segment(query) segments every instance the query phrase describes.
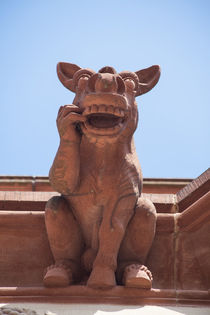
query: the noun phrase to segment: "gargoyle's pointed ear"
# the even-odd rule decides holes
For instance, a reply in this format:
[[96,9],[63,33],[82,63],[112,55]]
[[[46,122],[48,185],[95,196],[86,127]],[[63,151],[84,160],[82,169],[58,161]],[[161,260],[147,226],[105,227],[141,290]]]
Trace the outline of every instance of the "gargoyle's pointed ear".
[[137,75],[139,79],[139,87],[137,93],[136,91],[136,96],[146,93],[152,89],[157,83],[159,79],[161,70],[160,71],[160,66],[156,65],[155,65],[148,68],[135,72]]
[[57,74],[61,82],[65,87],[73,92],[75,92],[75,88],[73,82],[73,77],[74,73],[81,69],[80,67],[74,64],[67,63],[63,62],[61,62],[57,64]]

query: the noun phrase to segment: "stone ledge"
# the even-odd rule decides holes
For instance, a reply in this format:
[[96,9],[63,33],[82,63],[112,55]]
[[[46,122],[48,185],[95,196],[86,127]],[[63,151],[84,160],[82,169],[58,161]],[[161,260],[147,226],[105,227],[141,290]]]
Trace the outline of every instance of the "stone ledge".
[[210,191],[207,193],[190,206],[183,212],[178,216],[177,214],[177,219],[178,227],[184,231],[191,230],[193,230],[194,226],[195,226],[204,222],[207,222],[210,217]]
[[[50,184],[48,176],[15,176],[4,175],[6,176],[0,175],[0,191],[54,191]],[[184,187],[192,181],[192,179],[176,178],[143,178],[143,192],[148,193],[175,193]]]
[[[208,193],[183,212],[174,214],[164,213],[159,213],[157,217],[157,226],[155,238],[147,260],[147,265],[153,274],[153,288],[159,289],[200,290],[208,290],[210,287],[210,253],[209,249],[210,225],[210,193]],[[0,214],[0,282],[2,286],[38,286],[42,285],[43,271],[47,266],[53,263],[53,259],[48,242],[44,221],[44,211],[8,211],[2,210]]]
[[76,285],[74,286],[70,286],[66,288],[56,288],[34,287],[0,287],[0,302],[29,302],[72,303],[89,303],[93,304],[103,303],[127,305],[206,305],[210,305],[210,296],[209,291],[187,290],[163,290],[158,289],[144,290],[133,288],[126,288],[122,286],[117,286],[109,290],[97,290],[89,288],[85,286]]
[[176,193],[179,210],[181,212],[187,208],[208,192],[209,192],[210,188],[210,168],[203,173],[198,177],[191,182],[182,189]]
[[[24,210],[27,211],[44,211],[46,202],[53,196],[57,196],[61,194],[54,192],[48,192],[14,191],[0,191],[0,210],[13,210],[20,211]],[[146,194],[142,194],[143,197],[151,200],[156,206],[157,212],[168,213],[175,212],[176,206],[176,195],[172,194]]]
[[[31,227],[34,229],[39,229],[42,224],[44,227],[44,211],[11,211],[13,210],[6,211],[2,210],[1,212],[0,210],[0,227],[3,228],[24,228]],[[164,214],[158,214],[157,217],[157,224],[156,228],[157,232],[174,232],[174,215],[172,214],[166,214],[162,213]],[[177,215],[180,216],[180,214]]]

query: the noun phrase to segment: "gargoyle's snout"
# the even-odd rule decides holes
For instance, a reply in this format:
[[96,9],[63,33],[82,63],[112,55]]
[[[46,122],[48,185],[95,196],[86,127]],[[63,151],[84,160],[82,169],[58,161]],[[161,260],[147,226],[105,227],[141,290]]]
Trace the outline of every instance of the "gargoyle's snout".
[[88,85],[91,92],[96,93],[110,93],[123,94],[125,90],[125,85],[122,79],[118,74],[104,73],[95,73],[89,80]]
[[98,92],[117,92],[117,82],[115,77],[114,76],[114,75],[107,73],[103,74],[97,74],[97,78],[95,84],[95,91]]

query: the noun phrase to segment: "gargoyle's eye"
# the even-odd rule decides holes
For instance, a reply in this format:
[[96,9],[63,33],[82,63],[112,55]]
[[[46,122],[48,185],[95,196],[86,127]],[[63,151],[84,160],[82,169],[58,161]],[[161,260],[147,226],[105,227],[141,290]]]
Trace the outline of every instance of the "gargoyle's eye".
[[90,77],[90,75],[81,75],[77,80],[77,84],[76,82],[77,88],[81,90],[85,88]]
[[136,86],[136,82],[132,79],[134,78],[125,78],[124,81],[126,88],[126,90],[130,91],[134,91]]
[[73,81],[74,87],[78,89],[82,89],[85,88],[89,79],[94,73],[92,70],[88,69],[81,69],[79,70],[75,73],[73,77]]
[[138,90],[139,83],[138,76],[133,72],[128,71],[124,71],[120,73],[119,74],[123,80],[125,85],[126,91],[129,92],[134,92]]

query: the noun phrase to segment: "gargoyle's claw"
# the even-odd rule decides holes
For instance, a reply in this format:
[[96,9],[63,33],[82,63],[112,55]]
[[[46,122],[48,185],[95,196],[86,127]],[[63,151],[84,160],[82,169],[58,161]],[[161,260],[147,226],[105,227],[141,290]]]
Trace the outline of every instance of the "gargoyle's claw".
[[99,289],[109,289],[115,286],[116,284],[115,275],[114,271],[107,267],[102,267],[96,266],[98,267],[94,267],[92,271],[88,280],[87,285],[92,288]]
[[138,264],[131,264],[125,268],[123,278],[122,280],[124,285],[128,287],[134,287],[144,289],[151,289],[152,285],[152,279],[153,281],[152,275],[148,268],[146,266]]
[[45,286],[48,287],[66,287],[70,284],[72,283],[72,273],[70,269],[71,268],[67,268],[63,265],[59,264],[60,265],[52,265],[48,267],[43,280]]

